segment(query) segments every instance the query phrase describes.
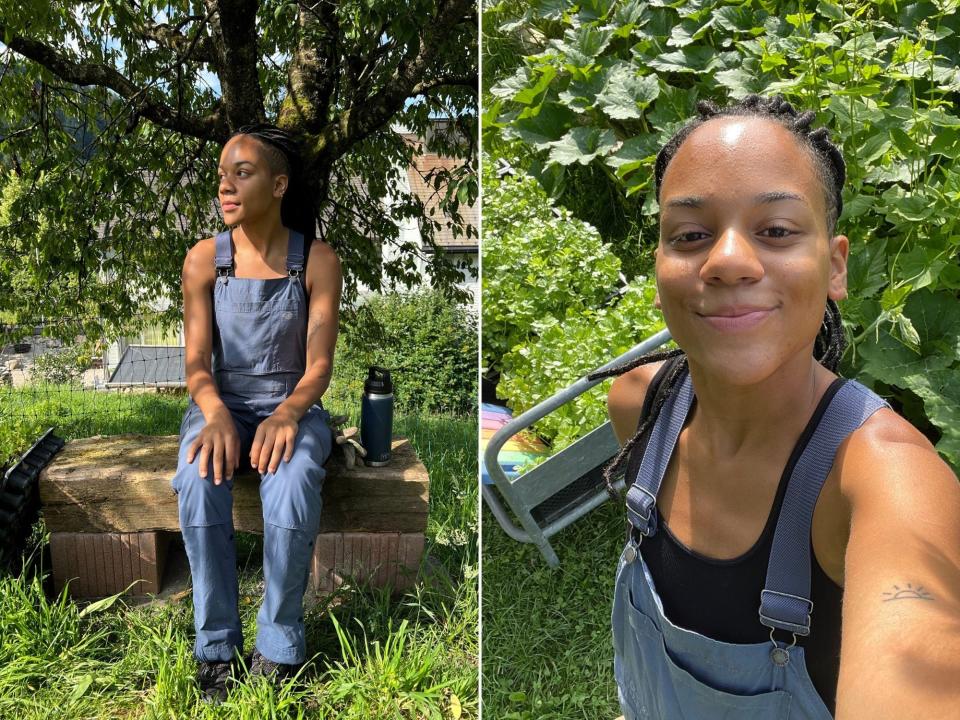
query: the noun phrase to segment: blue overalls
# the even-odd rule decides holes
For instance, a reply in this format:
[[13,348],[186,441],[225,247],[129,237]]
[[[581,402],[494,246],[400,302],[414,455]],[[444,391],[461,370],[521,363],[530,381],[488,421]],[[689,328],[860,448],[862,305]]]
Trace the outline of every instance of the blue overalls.
[[[221,398],[229,410],[239,433],[242,460],[248,457],[257,426],[292,392],[305,372],[308,304],[302,278],[304,263],[304,237],[290,230],[286,263],[289,277],[270,279],[234,278],[231,230],[216,236],[216,278],[213,294],[213,347],[212,370]],[[289,462],[280,461],[276,473],[262,473],[260,488],[264,523],[264,598],[257,616],[256,647],[267,660],[288,664],[303,663],[306,652],[302,605],[321,509],[321,487],[333,441],[329,414],[318,402],[300,419],[293,455]],[[204,661],[229,661],[244,648],[239,613],[233,518],[232,479],[215,486],[212,459],[205,480],[199,476],[199,451],[192,464],[185,461],[188,449],[206,422],[192,397],[181,423],[178,468],[171,484],[178,496],[179,520],[192,574],[196,634],[195,657]]]
[[[614,667],[620,702],[626,720],[639,718],[705,720],[827,720],[832,717],[808,676],[802,647],[795,646],[796,635],[809,635],[812,607],[810,599],[810,537],[813,512],[821,488],[831,468],[838,445],[876,410],[889,404],[856,381],[846,380],[837,390],[790,476],[774,535],[765,584],[759,600],[759,622],[770,629],[770,642],[742,644],[722,642],[676,625],[666,617],[652,577],[639,549],[639,541],[657,532],[654,505],[667,466],[694,399],[691,378],[687,372],[676,390],[668,397],[654,425],[641,466],[627,493],[628,519],[633,530],[620,558],[616,577],[612,622],[615,653]],[[777,631],[793,639],[788,643],[774,636]]]

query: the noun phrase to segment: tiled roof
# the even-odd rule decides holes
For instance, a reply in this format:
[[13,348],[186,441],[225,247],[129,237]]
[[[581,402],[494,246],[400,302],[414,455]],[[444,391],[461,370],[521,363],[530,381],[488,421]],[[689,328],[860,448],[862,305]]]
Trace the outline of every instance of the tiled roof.
[[164,346],[130,345],[125,350],[123,355],[106,384],[107,387],[144,386],[182,387],[186,385],[184,348],[179,346]]
[[[462,161],[454,158],[444,157],[428,152],[413,157],[412,164],[407,170],[411,190],[424,204],[426,215],[443,226],[433,234],[437,245],[451,251],[475,251],[478,247],[478,240],[476,236],[466,237],[465,232],[454,238],[449,217],[438,207],[446,192],[446,184],[441,184],[439,188],[433,187],[438,172],[456,169]],[[471,206],[461,205],[459,210],[463,223],[478,228],[479,202]]]

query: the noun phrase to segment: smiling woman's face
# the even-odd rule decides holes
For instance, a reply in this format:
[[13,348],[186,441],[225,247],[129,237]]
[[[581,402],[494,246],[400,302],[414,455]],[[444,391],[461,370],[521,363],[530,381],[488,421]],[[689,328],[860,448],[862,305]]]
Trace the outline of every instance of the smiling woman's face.
[[764,380],[801,352],[812,358],[812,346],[822,323],[827,297],[837,300],[845,296],[847,238],[828,236],[824,190],[811,158],[793,134],[777,122],[760,118],[733,117],[710,120],[692,132],[667,166],[660,189],[660,240],[656,255],[657,297],[672,335],[694,364],[735,384],[753,384]]

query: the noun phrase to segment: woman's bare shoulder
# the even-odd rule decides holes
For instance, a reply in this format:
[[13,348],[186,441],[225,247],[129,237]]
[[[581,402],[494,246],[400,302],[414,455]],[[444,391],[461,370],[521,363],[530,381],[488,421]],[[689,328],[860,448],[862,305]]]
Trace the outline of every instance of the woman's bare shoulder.
[[205,284],[212,283],[215,277],[215,259],[216,253],[215,238],[211,237],[202,239],[193,245],[187,253],[184,262],[182,279],[185,284]]
[[895,497],[901,493],[914,494],[931,494],[931,502],[943,487],[956,485],[956,477],[948,466],[940,457],[930,440],[909,422],[891,409],[884,408],[874,413],[842,443],[838,451],[836,465],[840,472],[841,490],[854,503],[869,504],[880,495]]
[[612,384],[607,396],[608,413],[616,435],[622,444],[636,432],[647,390],[654,377],[666,361],[660,361],[639,366],[617,377]]
[[314,239],[310,245],[309,250],[309,260],[308,264],[312,264],[314,267],[321,266],[330,266],[334,265],[339,267],[339,259],[334,250],[328,243],[318,239]]

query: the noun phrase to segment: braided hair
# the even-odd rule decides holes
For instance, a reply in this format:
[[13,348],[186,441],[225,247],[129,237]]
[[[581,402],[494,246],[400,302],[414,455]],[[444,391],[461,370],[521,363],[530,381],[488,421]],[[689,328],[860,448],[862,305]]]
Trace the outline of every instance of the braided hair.
[[[695,129],[714,118],[733,116],[765,118],[777,122],[790,130],[809,154],[824,190],[827,212],[827,226],[831,237],[835,232],[836,224],[842,209],[842,187],[846,177],[844,160],[838,147],[831,142],[827,128],[810,129],[815,116],[811,110],[799,114],[780,94],[771,99],[749,94],[737,103],[721,108],[709,102],[701,101],[697,106],[699,115],[680,129],[659,151],[655,165],[655,190],[658,201],[665,171],[679,148]],[[634,435],[628,440],[603,471],[608,493],[615,499],[620,498],[613,484],[638,441],[655,421],[664,403],[677,385],[687,366],[687,359],[682,349],[649,353],[634,360],[588,376],[592,380],[618,376],[644,364],[679,358],[663,381],[661,392],[657,392],[649,412]],[[814,345],[814,357],[829,370],[836,372],[846,344],[839,307],[833,299],[828,299],[822,324]]]
[[264,123],[241,126],[231,137],[243,134],[259,140],[263,148],[271,173],[275,175],[284,174],[288,176],[288,184],[281,201],[281,221],[284,226],[301,233],[308,245],[316,236],[316,211],[315,202],[305,181],[303,156],[300,145],[291,134],[275,125]]

